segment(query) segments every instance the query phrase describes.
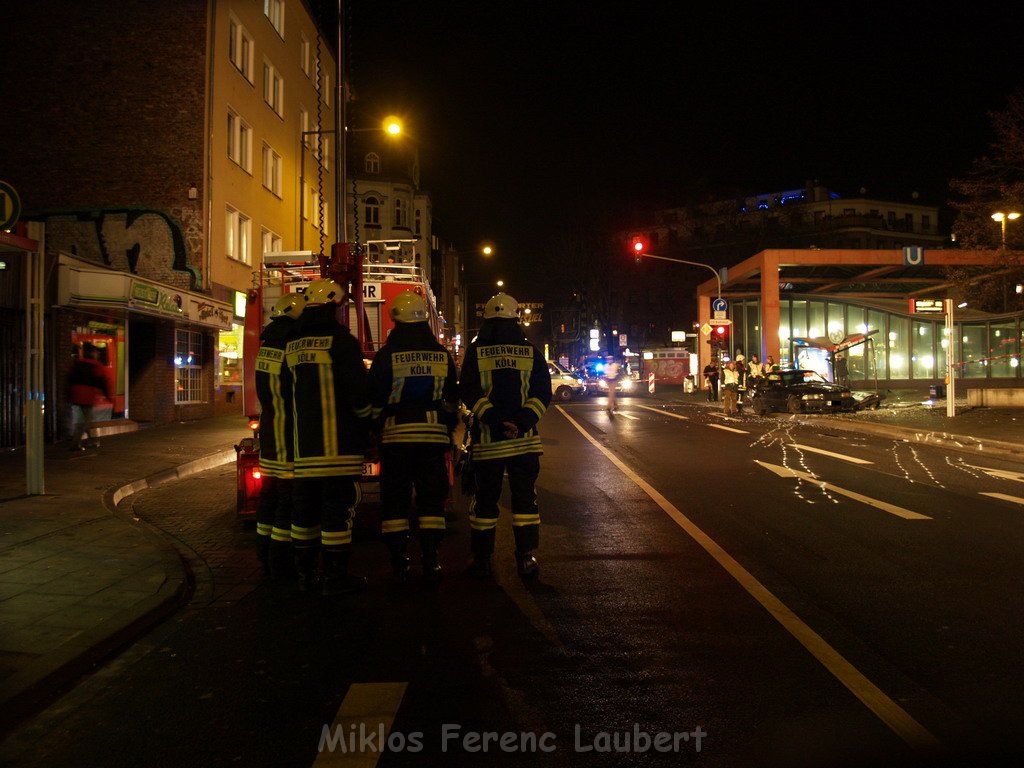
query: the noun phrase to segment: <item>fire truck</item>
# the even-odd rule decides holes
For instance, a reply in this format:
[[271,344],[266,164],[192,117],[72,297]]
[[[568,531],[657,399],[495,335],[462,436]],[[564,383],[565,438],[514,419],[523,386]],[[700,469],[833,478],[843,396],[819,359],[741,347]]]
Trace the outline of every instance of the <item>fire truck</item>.
[[[332,245],[331,255],[322,257],[307,251],[265,253],[259,270],[253,273],[253,286],[247,293],[243,345],[243,407],[253,434],[244,438],[236,446],[237,513],[243,519],[254,519],[261,486],[258,429],[260,408],[255,386],[255,364],[260,345],[260,334],[269,318],[270,309],[281,295],[302,291],[314,279],[331,278],[347,289],[353,300],[346,303],[343,310],[345,321],[362,348],[365,361],[368,367],[375,353],[384,343],[394,323],[390,314],[391,304],[400,293],[411,289],[424,297],[428,307],[428,322],[438,338],[442,332],[442,323],[436,300],[420,268],[412,263],[364,263],[345,242]],[[380,464],[375,451],[370,451],[364,459],[362,483],[362,507],[368,507],[379,501]]]

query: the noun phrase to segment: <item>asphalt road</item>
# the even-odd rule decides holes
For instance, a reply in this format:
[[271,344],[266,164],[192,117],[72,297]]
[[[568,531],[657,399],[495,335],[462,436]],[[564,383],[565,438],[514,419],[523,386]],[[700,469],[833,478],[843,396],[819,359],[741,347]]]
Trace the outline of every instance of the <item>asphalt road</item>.
[[[1024,749],[1016,730],[1024,714],[1024,668],[1019,664],[1024,599],[1018,585],[1019,532],[1021,465],[796,423],[787,415],[730,418],[700,407],[661,408],[622,397],[619,414],[609,418],[598,399],[552,409],[542,423],[545,453],[539,490],[543,523],[540,583],[525,586],[513,573],[508,516],[501,520],[496,582],[484,584],[455,575],[468,556],[466,500],[458,498],[442,554],[448,575],[437,590],[390,583],[383,545],[369,532],[357,537],[353,569],[370,576],[370,589],[350,598],[306,597],[260,582],[250,529],[234,518],[233,466],[135,495],[133,512],[173,537],[196,579],[189,606],[11,735],[0,747],[4,765],[357,765],[339,747],[374,748],[377,722],[390,727],[381,766],[592,765],[833,766],[1019,764]],[[333,752],[318,754],[325,728],[336,739]],[[495,733],[485,753],[477,733]]]

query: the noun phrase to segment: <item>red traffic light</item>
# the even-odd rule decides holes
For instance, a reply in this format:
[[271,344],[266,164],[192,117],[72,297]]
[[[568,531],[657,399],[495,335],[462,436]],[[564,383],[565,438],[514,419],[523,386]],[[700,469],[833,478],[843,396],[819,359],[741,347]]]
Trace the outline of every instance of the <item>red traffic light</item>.
[[633,243],[633,248],[634,252],[638,255],[642,254],[646,249],[646,245],[644,241],[640,238],[634,238]]
[[727,333],[727,327],[723,325],[715,326],[715,331],[718,335],[723,336]]

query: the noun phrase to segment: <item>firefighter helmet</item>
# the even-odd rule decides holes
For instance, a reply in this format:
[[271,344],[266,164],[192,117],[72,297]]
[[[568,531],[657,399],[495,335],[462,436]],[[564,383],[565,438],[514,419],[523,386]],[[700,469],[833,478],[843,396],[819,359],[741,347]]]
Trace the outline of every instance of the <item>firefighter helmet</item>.
[[484,319],[490,319],[495,318],[518,319],[518,304],[515,298],[503,292],[499,292],[486,303],[484,310]]
[[407,323],[422,322],[427,320],[427,306],[423,297],[411,290],[405,290],[396,297],[392,304],[390,311],[391,318],[399,323]]
[[303,295],[306,307],[315,306],[327,303],[333,303],[340,304],[345,296],[344,292],[340,285],[335,281],[330,279],[318,279],[313,281],[307,286]]
[[302,312],[303,302],[302,296],[296,293],[290,293],[282,296],[275,301],[270,313],[271,318],[285,317],[294,318]]

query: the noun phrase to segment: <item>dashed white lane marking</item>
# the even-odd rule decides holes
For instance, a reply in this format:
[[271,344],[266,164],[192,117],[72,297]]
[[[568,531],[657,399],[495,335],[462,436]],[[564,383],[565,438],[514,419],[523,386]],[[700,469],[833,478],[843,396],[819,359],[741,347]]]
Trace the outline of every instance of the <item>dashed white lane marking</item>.
[[671,412],[663,409],[645,405],[634,404],[634,407],[642,408],[663,415],[682,420],[689,420],[689,417]]
[[749,431],[739,429],[723,425],[715,424],[708,424],[709,427],[725,431],[741,434],[750,434]]
[[1014,496],[995,492],[981,492],[980,495],[1024,505],[1024,498]]
[[1014,481],[1024,482],[1024,472],[1003,470],[975,465],[965,464],[965,466],[980,470],[993,477],[1001,479],[1016,480]]
[[931,520],[931,517],[879,500],[840,487],[815,477],[811,474],[790,468],[755,460],[757,464],[771,471],[781,477],[796,477],[812,484],[850,498],[902,518],[910,520]]
[[355,683],[351,685],[332,724],[324,725],[318,746],[318,755],[313,764],[314,768],[372,768],[377,765],[407,686],[405,682],[389,683]]
[[577,429],[584,438],[645,492],[669,517],[693,539],[834,676],[895,733],[914,749],[928,751],[942,747],[937,739],[815,632],[742,566],[651,485],[633,471],[610,450],[601,444],[559,406],[558,411]]
[[793,447],[803,450],[820,454],[850,462],[856,464],[872,464],[873,462],[855,457],[845,455],[806,445],[797,443],[791,443]]
[[625,418],[631,420],[639,420],[639,417],[625,412],[620,411],[616,411],[614,416]]

